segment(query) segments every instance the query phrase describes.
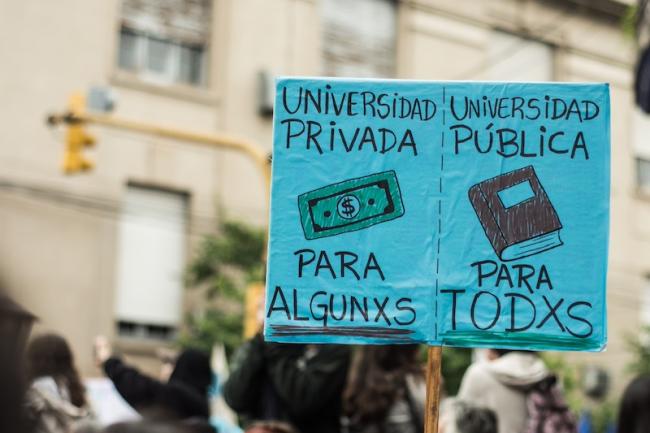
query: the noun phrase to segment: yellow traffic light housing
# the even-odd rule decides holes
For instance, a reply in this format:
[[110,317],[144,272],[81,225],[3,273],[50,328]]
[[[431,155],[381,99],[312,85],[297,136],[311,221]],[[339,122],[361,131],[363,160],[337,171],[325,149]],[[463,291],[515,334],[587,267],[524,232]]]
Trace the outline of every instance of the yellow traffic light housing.
[[69,100],[66,139],[64,156],[62,164],[62,168],[65,174],[73,174],[78,172],[91,170],[94,166],[94,163],[83,155],[83,150],[87,147],[92,147],[95,143],[95,138],[86,132],[83,117],[85,113],[85,98],[83,94],[79,93],[74,93]]

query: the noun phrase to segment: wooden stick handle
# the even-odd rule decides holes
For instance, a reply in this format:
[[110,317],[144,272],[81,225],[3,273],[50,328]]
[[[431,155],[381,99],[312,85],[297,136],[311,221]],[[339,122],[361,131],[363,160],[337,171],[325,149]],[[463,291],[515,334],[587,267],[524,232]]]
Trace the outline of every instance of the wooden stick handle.
[[438,433],[438,425],[440,401],[441,364],[442,362],[442,346],[430,346],[428,349],[426,378],[426,401],[424,427],[424,433]]

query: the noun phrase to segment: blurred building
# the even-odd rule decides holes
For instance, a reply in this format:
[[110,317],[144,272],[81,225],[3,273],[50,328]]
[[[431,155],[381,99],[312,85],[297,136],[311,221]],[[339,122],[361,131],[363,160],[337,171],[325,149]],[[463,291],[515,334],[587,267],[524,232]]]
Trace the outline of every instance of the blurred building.
[[97,127],[91,128],[98,140],[93,172],[67,177],[60,172],[63,132],[49,130],[43,121],[47,112],[63,108],[70,93],[95,85],[110,86],[118,95],[116,116],[200,132],[223,131],[251,139],[264,149],[271,149],[271,80],[274,75],[329,75],[451,80],[599,81],[611,83],[612,117],[612,199],[609,288],[610,344],[606,355],[571,355],[583,362],[603,365],[619,378],[627,360],[622,336],[650,320],[650,147],[645,140],[650,122],[634,111],[632,82],[635,47],[633,37],[624,36],[622,20],[633,0],[399,0],[114,0],[98,2],[79,0],[44,1],[24,0],[0,4],[0,24],[2,69],[0,119],[0,283],[41,318],[40,329],[56,329],[71,338],[85,373],[92,372],[90,344],[95,333],[113,335],[129,353],[148,355],[159,342],[169,340],[182,322],[183,305],[188,306],[182,283],[182,268],[201,234],[213,230],[221,218],[239,218],[258,225],[266,225],[267,211],[263,179],[254,165],[243,156],[190,144]]

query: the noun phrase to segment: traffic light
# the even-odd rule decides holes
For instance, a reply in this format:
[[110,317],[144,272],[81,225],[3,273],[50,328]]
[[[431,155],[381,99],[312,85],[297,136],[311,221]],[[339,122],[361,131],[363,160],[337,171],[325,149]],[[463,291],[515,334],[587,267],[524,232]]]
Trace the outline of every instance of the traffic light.
[[83,117],[85,113],[85,96],[81,93],[74,93],[69,100],[69,110],[67,114],[67,125],[65,150],[62,167],[65,174],[73,174],[82,171],[88,171],[94,167],[94,163],[83,155],[83,151],[87,147],[93,146],[95,142],[95,138],[86,132]]

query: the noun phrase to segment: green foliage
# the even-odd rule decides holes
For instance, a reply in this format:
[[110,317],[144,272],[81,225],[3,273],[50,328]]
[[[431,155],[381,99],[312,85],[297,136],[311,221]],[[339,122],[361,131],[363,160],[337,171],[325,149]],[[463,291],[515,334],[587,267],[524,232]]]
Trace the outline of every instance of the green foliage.
[[542,353],[542,357],[548,369],[555,373],[558,377],[562,386],[566,400],[571,409],[576,413],[583,409],[583,402],[584,398],[580,389],[580,366],[567,362],[564,356],[556,354],[546,353]]
[[638,336],[628,335],[626,337],[627,348],[632,353],[632,361],[628,364],[627,368],[629,372],[638,375],[650,374],[650,327],[647,326],[643,328]]
[[213,345],[217,342],[223,343],[229,353],[241,344],[242,334],[242,318],[241,313],[225,313],[217,308],[210,308],[202,314],[188,314],[186,317],[186,330],[179,338],[178,343],[183,347],[190,347],[200,349],[208,352],[212,350]]
[[567,362],[564,356],[557,354],[543,353],[542,357],[549,370],[553,371],[561,381],[565,397],[570,408],[575,414],[579,414],[585,410],[591,413],[591,420],[594,433],[604,433],[608,432],[608,427],[615,422],[617,413],[617,402],[613,400],[597,401],[591,401],[587,400],[582,392],[580,380],[582,372],[582,366],[574,363]]
[[636,26],[638,7],[637,5],[632,5],[627,8],[624,15],[621,19],[621,27],[624,35],[631,39],[636,39]]
[[195,257],[187,269],[186,279],[188,286],[195,286],[207,282],[212,282],[217,294],[220,288],[218,277],[227,276],[229,268],[235,268],[244,273],[248,281],[262,281],[264,267],[261,259],[265,243],[265,232],[241,223],[231,222],[221,224],[219,234],[206,236],[199,247]]
[[186,271],[186,286],[200,291],[204,299],[202,311],[194,311],[187,315],[185,323],[185,330],[179,338],[179,344],[184,347],[198,347],[209,351],[216,342],[223,343],[229,354],[241,344],[243,328],[243,301],[247,284],[256,281],[263,281],[264,271],[264,264],[262,260],[266,238],[264,231],[241,223],[228,222],[221,224],[217,234],[204,237]]
[[609,400],[601,403],[592,411],[592,423],[595,433],[607,433],[610,425],[615,422],[618,410],[618,404],[614,401]]
[[442,375],[444,379],[444,388],[448,395],[456,395],[458,391],[464,373],[472,362],[472,350],[463,348],[444,347],[442,353]]

